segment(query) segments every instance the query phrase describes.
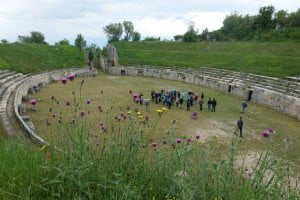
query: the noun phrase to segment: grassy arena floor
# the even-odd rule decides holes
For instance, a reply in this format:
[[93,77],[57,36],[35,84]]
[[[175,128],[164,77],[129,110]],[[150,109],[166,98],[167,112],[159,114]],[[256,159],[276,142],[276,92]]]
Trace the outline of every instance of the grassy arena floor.
[[[99,133],[99,123],[115,120],[114,117],[122,112],[127,113],[127,106],[131,106],[131,108],[138,108],[142,112],[143,116],[149,116],[149,121],[147,124],[151,141],[157,141],[168,137],[168,130],[175,127],[177,131],[176,133],[178,137],[194,138],[196,134],[200,133],[202,142],[209,140],[213,140],[215,145],[221,150],[226,150],[232,138],[237,137],[234,133],[236,126],[236,122],[239,117],[243,115],[245,126],[245,138],[240,141],[239,150],[242,152],[249,151],[253,152],[270,149],[273,155],[291,162],[296,165],[300,166],[300,156],[299,152],[300,144],[300,125],[299,120],[277,112],[266,106],[250,102],[246,114],[241,114],[240,111],[241,98],[233,96],[204,87],[179,82],[139,77],[115,76],[105,75],[101,72],[96,78],[84,78],[84,83],[82,87],[82,100],[91,99],[91,105],[84,104],[83,107],[90,111],[88,118],[92,126],[92,133]],[[68,82],[65,86],[60,82],[48,85],[32,97],[41,100],[36,106],[38,111],[27,111],[34,124],[39,135],[49,141],[55,136],[57,129],[47,127],[47,120],[58,121],[60,111],[62,114],[62,121],[67,120],[63,117],[66,115],[66,101],[73,103],[73,90],[78,99],[81,80],[79,78],[72,82]],[[150,107],[150,112],[145,112],[145,107],[138,105],[132,103],[132,99],[129,93],[129,89],[136,93],[142,92],[145,97],[150,97],[150,90],[172,89],[171,88],[188,91],[190,89],[198,94],[204,93],[206,103],[209,97],[216,98],[217,102],[217,108],[215,113],[208,112],[205,105],[205,110],[199,114],[198,120],[191,120],[191,112],[199,110],[199,106],[192,107],[190,113],[184,109],[172,108],[159,117],[156,111],[164,106],[152,103]],[[260,132],[271,126],[276,132],[269,138],[265,139],[260,136]],[[101,105],[108,114],[98,113],[98,105]],[[49,108],[58,115],[54,120],[49,112]],[[53,102],[52,104],[51,96],[55,96],[59,103]],[[290,143],[287,147],[285,139],[291,139]],[[173,120],[176,120],[175,125],[172,125]]]

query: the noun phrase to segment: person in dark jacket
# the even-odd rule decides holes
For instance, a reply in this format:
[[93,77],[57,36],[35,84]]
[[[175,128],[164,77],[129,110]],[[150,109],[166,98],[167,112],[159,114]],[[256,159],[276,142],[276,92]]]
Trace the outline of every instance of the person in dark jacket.
[[201,97],[199,101],[200,111],[204,110],[203,109],[203,104],[204,102],[202,98]]
[[211,109],[212,105],[212,101],[210,97],[207,104],[208,104],[208,111],[209,111],[213,110]]
[[241,116],[240,118],[237,122],[237,128],[239,129],[240,133],[240,137],[243,137],[243,133],[242,132],[244,124]]
[[215,112],[216,107],[217,103],[215,99],[216,98],[213,98],[212,103],[212,112]]

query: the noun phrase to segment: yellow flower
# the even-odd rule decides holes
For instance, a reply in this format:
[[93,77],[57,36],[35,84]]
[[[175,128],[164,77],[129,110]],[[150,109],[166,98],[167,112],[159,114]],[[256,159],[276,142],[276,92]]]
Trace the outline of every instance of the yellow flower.
[[144,117],[141,115],[139,115],[138,118],[142,119]]
[[157,111],[158,113],[162,113],[163,111],[159,109]]
[[137,115],[141,115],[141,112],[137,112]]
[[167,111],[167,108],[164,107],[163,109],[162,107],[162,111]]
[[131,113],[131,111],[126,112],[128,113],[129,116]]
[[47,147],[48,146],[44,145],[41,147],[41,150],[45,150]]

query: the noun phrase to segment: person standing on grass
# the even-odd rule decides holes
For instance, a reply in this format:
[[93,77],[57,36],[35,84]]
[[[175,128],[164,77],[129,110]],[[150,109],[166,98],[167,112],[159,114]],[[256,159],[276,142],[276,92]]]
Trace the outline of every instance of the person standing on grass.
[[239,129],[240,133],[240,137],[243,137],[243,133],[242,132],[244,124],[241,116],[240,118],[237,122],[237,128]]
[[191,105],[189,97],[187,100],[187,111],[190,111],[190,107]]
[[199,101],[200,111],[204,110],[203,109],[203,104],[204,102],[202,98],[201,97]]
[[217,103],[215,99],[216,98],[213,98],[212,103],[212,112],[215,112],[215,110]]
[[183,103],[184,101],[183,97],[180,97],[179,101],[180,107],[181,109],[183,107]]
[[201,95],[201,99],[204,100],[204,93],[202,91]]
[[208,104],[208,111],[211,111],[212,103],[212,101],[210,97],[207,104]]
[[242,113],[245,113],[246,107],[247,109],[247,104],[245,100],[243,101],[241,107],[242,105]]

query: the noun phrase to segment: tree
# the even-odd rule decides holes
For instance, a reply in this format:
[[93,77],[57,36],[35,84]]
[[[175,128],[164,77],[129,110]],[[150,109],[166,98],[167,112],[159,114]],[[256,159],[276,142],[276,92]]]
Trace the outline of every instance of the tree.
[[288,15],[287,11],[283,10],[279,10],[276,14],[275,12],[275,17],[276,25],[277,25],[281,28],[287,27],[288,23]]
[[68,40],[66,39],[64,39],[60,41],[56,43],[54,44],[56,45],[70,45]]
[[190,22],[188,26],[188,30],[187,31],[183,36],[184,43],[185,42],[197,42],[198,32],[198,30],[195,30],[194,23],[192,22]]
[[182,42],[184,40],[184,36],[182,35],[176,35],[173,37],[175,41],[180,42]]
[[8,41],[7,39],[3,39],[2,38],[1,43],[5,44],[9,42]]
[[134,32],[132,37],[132,41],[140,41],[141,37],[141,34],[138,32]]
[[160,37],[157,38],[153,37],[146,37],[146,39],[145,37],[143,41],[160,41]]
[[300,9],[297,10],[299,11],[291,13],[289,17],[288,18],[288,22],[290,25],[290,27],[298,27],[299,29],[300,25]]
[[264,6],[266,7],[262,7],[259,9],[259,13],[256,20],[256,26],[258,30],[263,31],[267,31],[272,29],[276,27],[275,26],[274,20],[272,20],[273,15],[275,10],[273,6]]
[[75,46],[82,50],[84,50],[86,46],[86,41],[83,36],[82,34],[78,34],[75,40]]
[[106,35],[108,39],[109,44],[110,43],[114,42],[119,41],[121,36],[122,36],[123,31],[123,27],[121,23],[112,23],[104,27],[104,32]]
[[96,44],[92,44],[86,48],[88,56],[89,64],[90,65],[91,65],[95,57],[97,48]]
[[25,43],[30,43],[43,44],[47,44],[47,41],[46,43],[44,35],[40,32],[36,31],[32,31],[30,34],[30,36],[23,36],[19,35],[18,38],[20,42]]
[[125,33],[124,38],[125,41],[130,41],[133,37],[134,31],[134,27],[132,22],[130,21],[123,21],[124,33]]

